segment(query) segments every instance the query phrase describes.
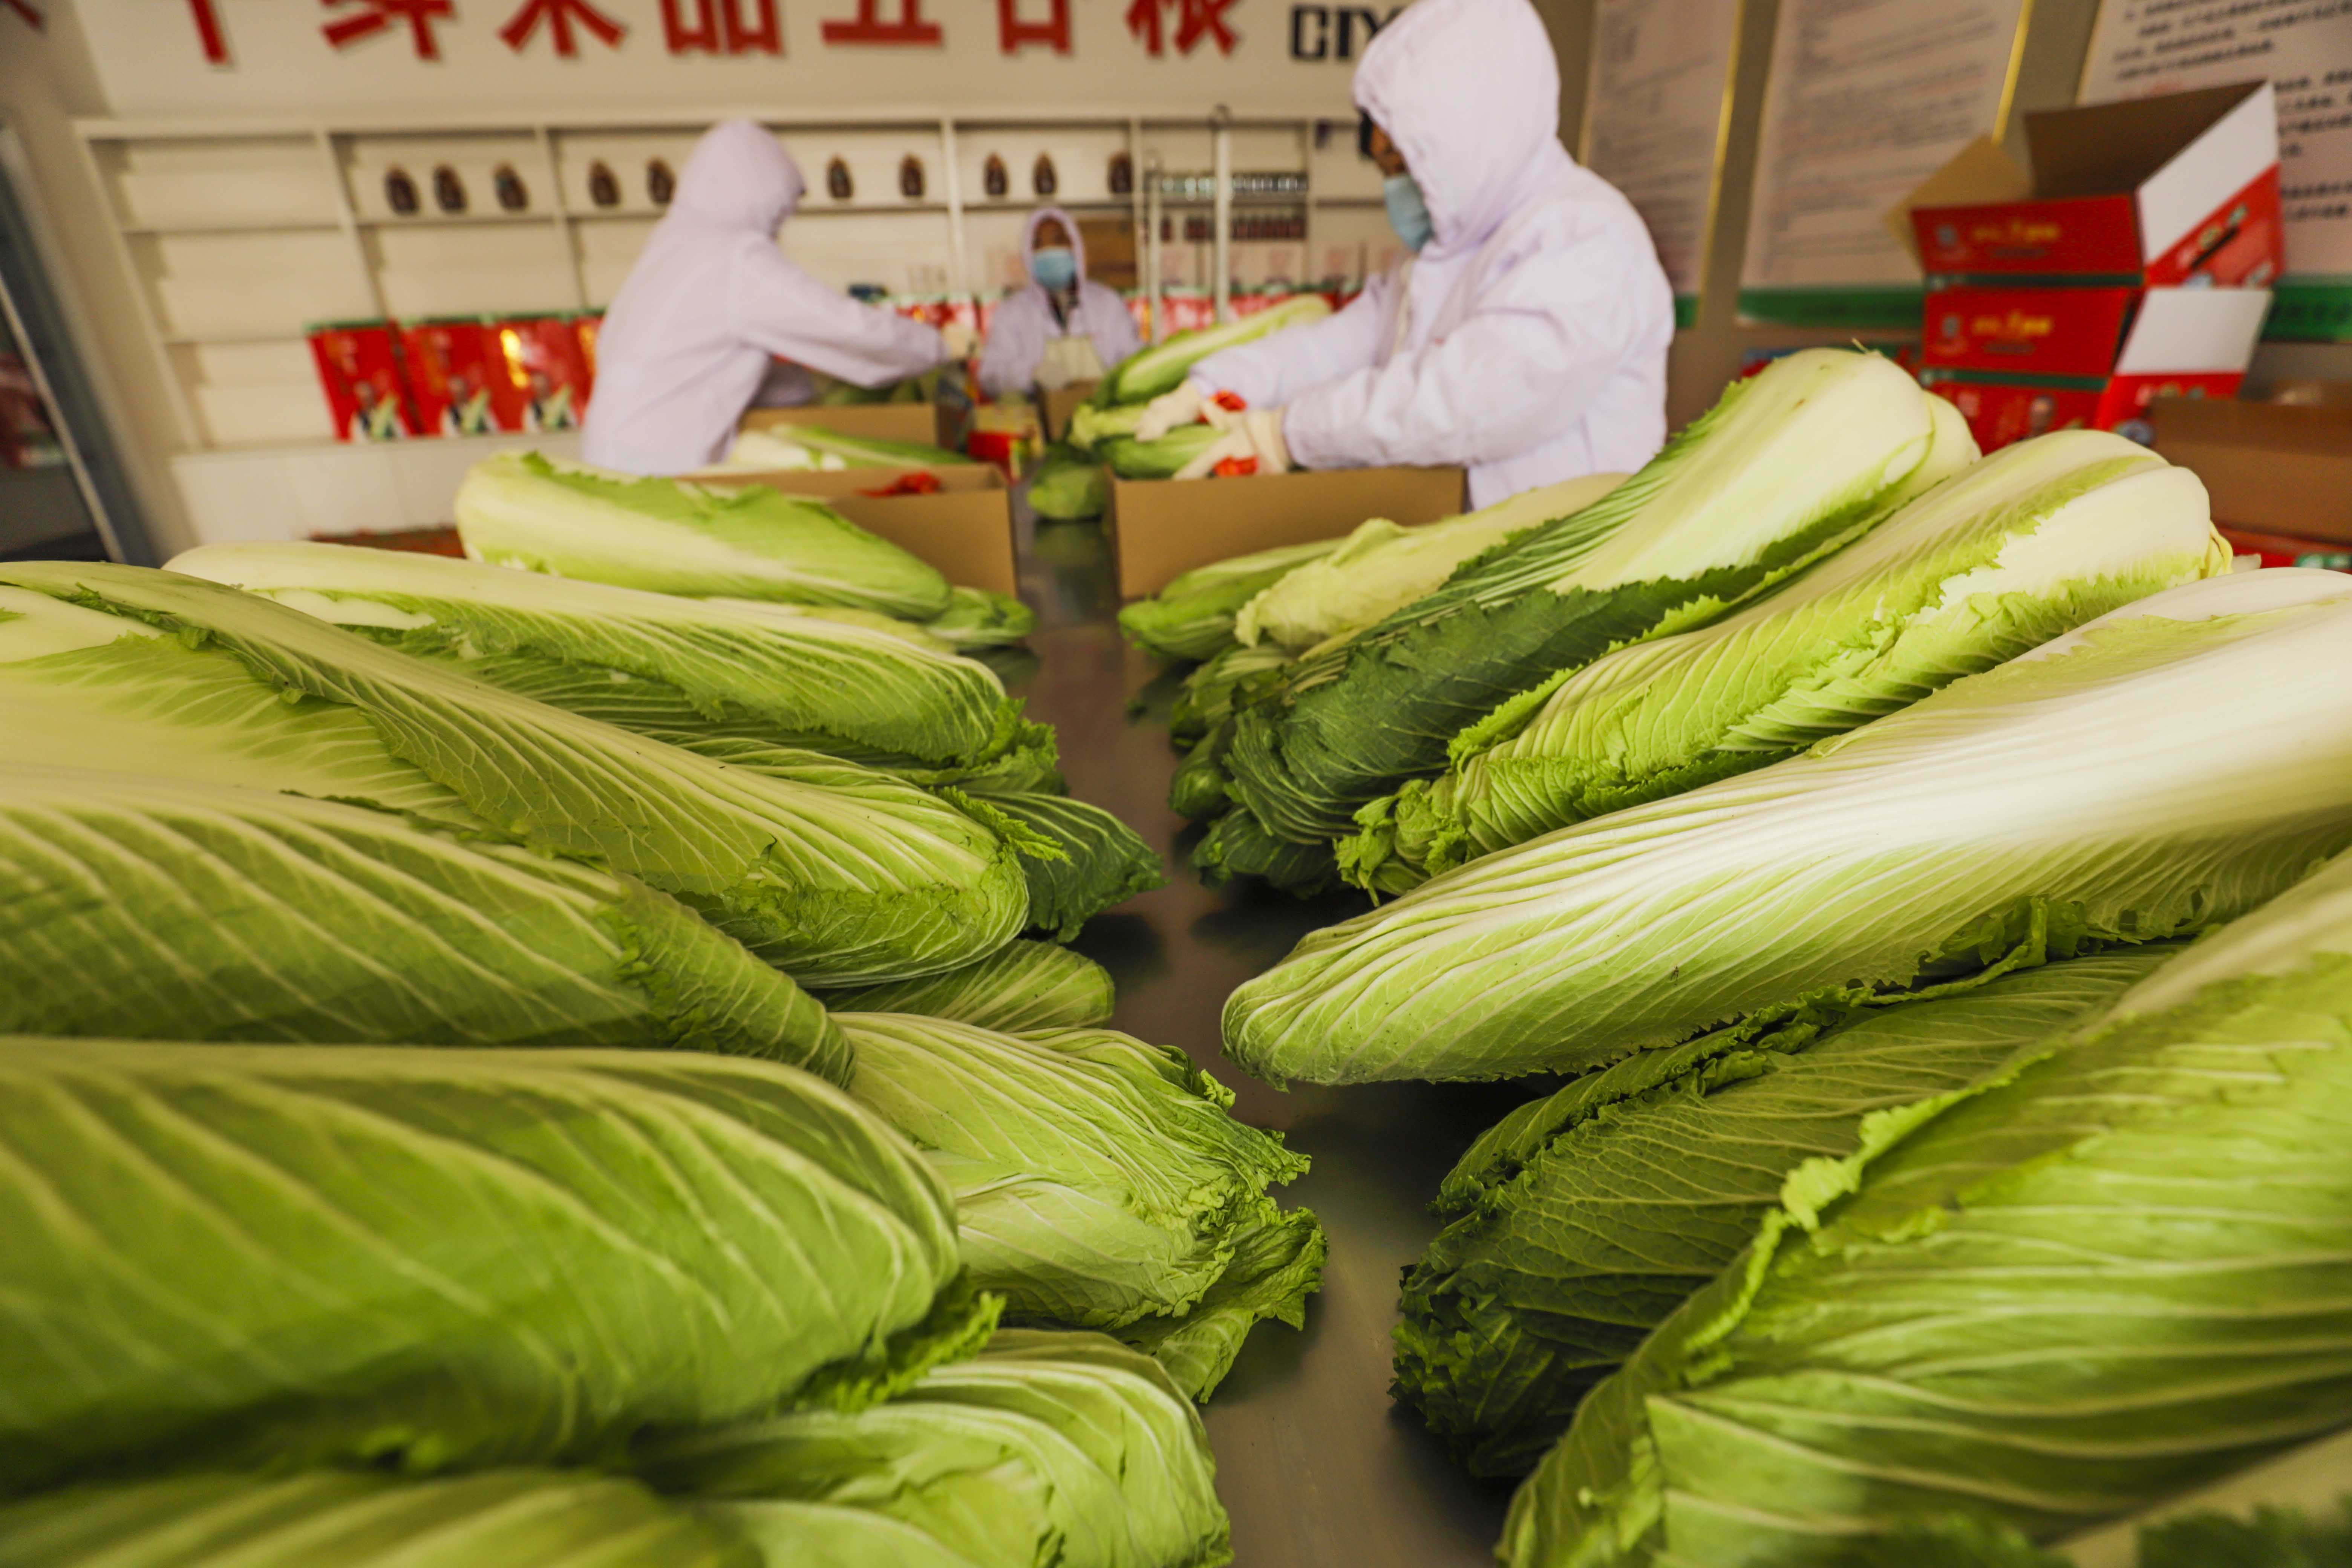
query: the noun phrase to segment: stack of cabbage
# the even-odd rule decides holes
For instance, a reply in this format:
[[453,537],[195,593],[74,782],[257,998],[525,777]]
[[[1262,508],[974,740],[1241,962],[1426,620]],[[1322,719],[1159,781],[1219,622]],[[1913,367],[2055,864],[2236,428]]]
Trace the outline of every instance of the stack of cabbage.
[[[1227,1004],[1228,1054],[1276,1082],[1581,1075],[1502,1121],[1466,1154],[1439,1195],[1452,1222],[1405,1282],[1396,1387],[1479,1471],[1526,1473],[1503,1551],[1515,1566],[1938,1562],[1910,1534],[1955,1515],[2046,1539],[2134,1510],[2345,1422],[2343,1245],[2352,1234],[2352,1168],[2334,1094],[2352,1081],[2352,858],[2296,884],[2352,843],[2352,689],[2317,677],[2352,658],[2352,578],[2309,571],[2223,574],[2196,480],[2114,437],[2071,432],[2008,449],[1872,518],[1868,534],[1740,613],[1561,665],[1457,733],[1446,769],[1360,805],[1340,857],[1369,885],[1412,889],[1375,911],[1314,934]],[[1294,679],[1263,728],[1288,793],[1236,776],[1236,794],[1322,823],[1412,742],[1384,736],[1351,760],[1297,724],[1315,691]],[[1437,705],[1487,650],[1458,642],[1455,658],[1336,673]],[[1524,632],[1525,610],[1477,621],[1498,642]],[[1423,603],[1454,597],[1508,549]],[[2240,921],[2185,952],[2178,940]],[[1281,699],[1244,697],[1242,721]]]
[[[1164,651],[1204,652],[1230,628],[1236,640],[1199,672],[1178,715],[1181,739],[1201,732],[1176,788],[1180,807],[1216,820],[1193,858],[1212,879],[1248,872],[1305,892],[1330,881],[1339,868],[1332,844],[1357,831],[1356,814],[1412,777],[1444,766],[1446,738],[1515,694],[1624,645],[1703,625],[1846,544],[1977,456],[1958,416],[1876,355],[1809,350],[1740,384],[1633,479],[1534,493],[1451,524],[1426,545],[1418,534],[1379,530],[1311,562],[1242,561],[1215,583],[1181,580],[1154,605],[1131,607],[1123,619],[1130,637]],[[1250,583],[1264,605],[1234,598]]]
[[[1267,1195],[1305,1163],[1225,1114],[1230,1096],[1176,1056],[1108,1030],[1109,977],[1023,928],[1069,929],[1156,866],[1115,819],[1050,792],[1051,745],[986,671],[870,607],[924,586],[895,552],[824,518],[799,538],[679,486],[633,552],[627,515],[589,520],[583,550],[657,562],[669,587],[789,588],[825,612],[688,598],[484,565],[311,545],[204,550],[168,572],[47,562],[0,567],[0,1563],[234,1563],[390,1562],[637,1562],[1198,1564],[1223,1560],[1223,1529],[1188,1397],[1206,1397],[1257,1320],[1298,1321],[1323,1258],[1319,1229]],[[1001,1311],[1020,1323],[1109,1332],[1003,1341],[968,1368]]]
[[1076,520],[1099,516],[1109,500],[1106,471],[1130,479],[1171,479],[1221,434],[1204,423],[1181,427],[1152,442],[1139,442],[1132,435],[1150,400],[1176,388],[1192,366],[1210,354],[1328,316],[1329,305],[1319,294],[1299,294],[1272,308],[1223,324],[1185,331],[1139,351],[1110,369],[1087,404],[1076,411],[1066,441],[1050,450],[1030,484],[1029,502],[1042,518]]
[[240,1047],[0,1038],[0,1562],[11,1568],[310,1568],[315,1564],[526,1568],[900,1564],[958,1568],[1214,1564],[1229,1555],[1199,1418],[1156,1362],[1094,1334],[990,1333],[997,1305],[959,1273],[953,1205],[936,1174],[880,1118],[808,1074],[756,1061],[620,1051],[438,1051],[360,1047]]

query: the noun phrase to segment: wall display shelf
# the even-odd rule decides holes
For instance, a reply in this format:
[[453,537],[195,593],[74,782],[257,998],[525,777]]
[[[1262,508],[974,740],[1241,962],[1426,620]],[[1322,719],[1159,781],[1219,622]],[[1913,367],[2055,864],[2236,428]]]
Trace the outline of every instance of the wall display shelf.
[[[486,117],[457,121],[79,121],[76,128],[179,424],[183,451],[305,449],[333,442],[330,416],[310,365],[305,333],[318,321],[593,310],[619,289],[708,119],[682,112],[567,120]],[[1128,218],[1145,284],[1213,289],[1220,267],[1234,287],[1359,278],[1395,251],[1379,210],[1380,177],[1340,122],[1300,117],[912,117],[901,111],[872,117],[759,115],[801,163],[811,190],[782,235],[786,253],[834,286],[876,286],[894,297],[992,296],[1024,282],[1019,247],[1028,212],[1052,203],[1095,223]],[[1304,221],[1194,226],[1200,239],[1159,241],[1146,233],[1153,214],[1177,208],[1288,208]]]

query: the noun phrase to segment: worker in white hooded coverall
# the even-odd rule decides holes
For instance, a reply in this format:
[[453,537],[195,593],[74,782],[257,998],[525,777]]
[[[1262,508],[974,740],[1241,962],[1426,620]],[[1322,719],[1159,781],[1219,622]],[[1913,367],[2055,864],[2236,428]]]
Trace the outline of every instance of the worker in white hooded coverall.
[[[1643,221],[1617,190],[1571,160],[1557,138],[1559,79],[1551,44],[1528,0],[1418,0],[1376,35],[1354,76],[1354,101],[1372,124],[1369,149],[1383,167],[1390,219],[1414,256],[1333,316],[1204,358],[1179,388],[1153,403],[1138,435],[1147,439],[1204,416],[1228,432],[1192,468],[1205,472],[1225,458],[1255,458],[1256,472],[1383,465],[1467,465],[1473,507],[1589,472],[1635,470],[1663,445],[1665,357],[1674,330],[1672,294]],[[1219,391],[1236,395],[1247,410],[1235,414],[1210,400]]]
[[592,465],[635,473],[669,476],[702,468],[723,459],[741,416],[767,378],[775,355],[861,386],[881,385],[939,364],[950,353],[940,333],[919,322],[851,300],[783,258],[775,236],[805,189],[802,173],[773,135],[752,121],[720,122],[699,140],[679,176],[672,201],[605,315],[598,335],[596,380],[583,427],[583,456]]
[[1141,342],[1135,321],[1117,291],[1087,277],[1084,244],[1074,219],[1062,208],[1047,206],[1032,213],[1024,230],[1021,255],[1030,285],[1007,296],[995,309],[976,374],[982,393],[993,398],[1034,386],[1047,390],[1099,378],[1107,368],[1136,352]]

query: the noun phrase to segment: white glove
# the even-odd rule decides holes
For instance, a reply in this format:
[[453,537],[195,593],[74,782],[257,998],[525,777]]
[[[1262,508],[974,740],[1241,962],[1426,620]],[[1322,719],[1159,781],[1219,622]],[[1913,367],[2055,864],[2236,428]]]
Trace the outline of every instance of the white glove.
[[1188,379],[1172,391],[1155,398],[1149,404],[1135,431],[1135,438],[1143,442],[1156,440],[1165,436],[1172,428],[1198,422],[1202,417],[1204,397],[1199,389]]
[[1280,408],[1231,415],[1218,423],[1226,433],[1172,477],[1181,480],[1209,476],[1226,461],[1247,465],[1242,471],[1262,476],[1288,472],[1292,466],[1282,429],[1283,412]]
[[979,348],[977,334],[972,327],[963,322],[951,321],[939,329],[945,348],[947,359],[959,360],[969,360]]

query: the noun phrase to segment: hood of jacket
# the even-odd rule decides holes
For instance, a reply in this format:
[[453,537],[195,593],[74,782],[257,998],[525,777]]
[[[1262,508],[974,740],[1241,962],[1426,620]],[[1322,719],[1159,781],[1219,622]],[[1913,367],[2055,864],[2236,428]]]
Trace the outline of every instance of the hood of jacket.
[[698,142],[679,175],[667,216],[713,228],[740,231],[772,238],[781,224],[794,210],[806,187],[801,170],[772,133],[754,121],[738,119],[719,122]]
[[1375,36],[1359,66],[1353,83],[1354,102],[1381,128],[1402,153],[1430,210],[1436,244],[1448,250],[1482,244],[1528,195],[1556,181],[1569,159],[1558,138],[1559,80],[1551,42],[1528,0],[1416,0]]
[[1031,268],[1039,228],[1049,219],[1059,221],[1069,238],[1076,270],[1076,280],[1083,283],[1087,276],[1087,262],[1083,240],[1076,219],[1066,211],[1057,206],[1044,206],[1032,211],[1026,222],[1022,240],[1021,256],[1024,279],[1034,282]]

